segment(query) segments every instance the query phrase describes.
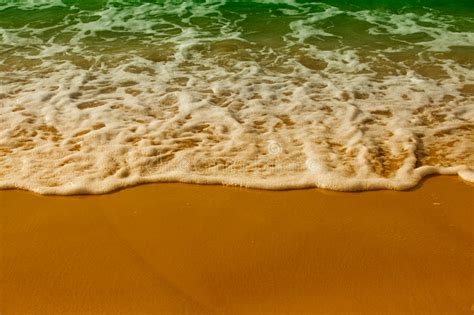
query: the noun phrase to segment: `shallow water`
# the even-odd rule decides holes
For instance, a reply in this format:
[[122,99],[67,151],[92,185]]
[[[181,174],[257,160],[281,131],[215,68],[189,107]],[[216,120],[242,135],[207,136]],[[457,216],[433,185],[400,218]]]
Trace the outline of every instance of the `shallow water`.
[[415,185],[423,176],[434,173],[458,174],[467,181],[474,181],[474,6],[470,1],[328,1],[60,1],[0,1],[0,188],[16,187],[43,193],[100,193],[139,183],[159,181],[178,181],[202,183],[219,183],[271,189],[307,187],[319,187],[337,190],[406,189]]

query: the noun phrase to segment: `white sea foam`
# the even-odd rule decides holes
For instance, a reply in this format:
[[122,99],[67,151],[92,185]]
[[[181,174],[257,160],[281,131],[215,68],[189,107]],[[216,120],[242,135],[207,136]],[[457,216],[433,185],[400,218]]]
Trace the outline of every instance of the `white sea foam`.
[[[456,46],[473,47],[473,34],[456,28],[449,16],[438,17],[432,12],[417,16],[411,13],[390,14],[379,11],[348,11],[322,4],[316,7],[287,1],[274,18],[287,26],[269,36],[256,24],[251,12],[232,12],[232,20],[221,10],[226,1],[208,1],[201,6],[170,1],[159,5],[150,3],[123,8],[124,1],[111,1],[101,11],[90,12],[85,10],[64,15],[61,25],[8,27],[0,28],[0,170],[0,188],[20,188],[47,194],[102,193],[140,183],[166,181],[225,184],[268,189],[319,187],[337,190],[408,189],[430,174],[457,174],[467,181],[474,182],[474,72],[471,61],[456,58]],[[370,23],[364,36],[384,36],[384,40],[398,45],[364,46],[350,45],[336,29],[322,25],[340,16]],[[24,1],[21,10],[43,9],[47,1]],[[416,40],[402,36],[425,34]],[[325,40],[334,40],[328,50]],[[207,24],[199,23],[204,16]],[[263,4],[278,1],[259,1]]]

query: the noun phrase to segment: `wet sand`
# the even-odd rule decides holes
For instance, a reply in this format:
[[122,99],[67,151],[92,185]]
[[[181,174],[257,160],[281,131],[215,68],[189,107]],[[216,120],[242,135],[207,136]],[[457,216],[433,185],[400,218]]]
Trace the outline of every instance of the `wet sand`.
[[157,184],[140,186],[101,196],[48,197],[20,191],[0,191],[1,238],[0,242],[1,261],[0,270],[1,314],[227,314],[470,314],[474,311],[473,220],[474,187],[454,177],[434,177],[425,181],[416,189],[406,192],[384,191],[357,193],[339,193],[313,189],[275,192],[225,187],[176,184]]

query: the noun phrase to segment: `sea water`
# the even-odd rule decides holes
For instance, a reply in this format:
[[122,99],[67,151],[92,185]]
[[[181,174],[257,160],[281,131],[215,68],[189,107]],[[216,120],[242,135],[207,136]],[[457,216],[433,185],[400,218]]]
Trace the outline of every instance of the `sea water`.
[[474,182],[474,3],[470,0],[402,0],[330,1],[278,0],[229,1],[225,0],[182,1],[134,0],[0,0],[0,188],[20,188],[47,194],[102,193],[139,183],[172,181],[223,184],[270,189],[318,187],[336,190],[404,189],[412,187],[428,174],[457,174],[465,180]]

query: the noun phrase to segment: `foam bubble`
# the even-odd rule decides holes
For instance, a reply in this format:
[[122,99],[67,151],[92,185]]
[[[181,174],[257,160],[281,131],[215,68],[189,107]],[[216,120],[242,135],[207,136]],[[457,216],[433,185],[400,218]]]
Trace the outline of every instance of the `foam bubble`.
[[[315,4],[283,1],[259,1],[254,11],[221,0],[201,3],[165,1],[161,3],[110,1],[93,10],[56,2],[30,1],[0,7],[0,16],[15,11],[56,9],[57,23],[3,22],[0,27],[0,126],[0,188],[20,188],[47,194],[102,193],[140,183],[167,181],[214,183],[271,189],[317,187],[337,190],[406,189],[415,186],[422,177],[431,174],[457,174],[466,181],[474,181],[474,73],[471,62],[462,51],[473,47],[472,33],[456,24],[454,17],[430,10],[422,13],[375,10],[351,10],[320,3]],[[352,29],[336,24],[342,20],[354,24]],[[360,35],[360,40],[353,41],[354,32]]]

